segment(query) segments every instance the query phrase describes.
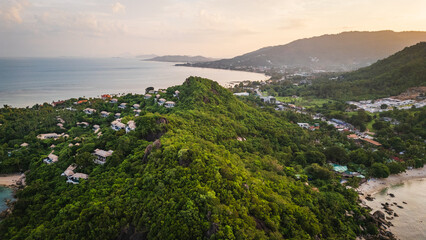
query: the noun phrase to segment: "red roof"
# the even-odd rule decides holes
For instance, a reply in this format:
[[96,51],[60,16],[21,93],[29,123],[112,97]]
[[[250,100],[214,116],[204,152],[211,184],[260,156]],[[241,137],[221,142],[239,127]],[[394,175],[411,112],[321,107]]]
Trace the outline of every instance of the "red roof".
[[365,141],[376,146],[380,146],[383,145],[378,142],[370,139],[365,138],[361,138],[361,140]]
[[81,100],[77,102],[79,104],[87,102],[89,100]]
[[403,160],[395,156],[392,156],[391,158],[396,161],[401,162],[403,162]]

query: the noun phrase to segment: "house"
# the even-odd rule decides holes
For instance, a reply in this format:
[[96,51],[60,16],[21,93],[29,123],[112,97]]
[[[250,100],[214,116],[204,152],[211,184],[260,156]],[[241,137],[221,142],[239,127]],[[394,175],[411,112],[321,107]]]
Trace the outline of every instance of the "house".
[[173,95],[175,97],[179,97],[180,92],[179,92],[177,89]]
[[129,131],[134,131],[136,129],[136,125],[134,121],[129,121],[127,124],[126,129],[126,133],[131,132]]
[[373,145],[378,147],[382,145],[382,144],[379,143],[379,142],[369,139],[365,138],[361,138],[361,140],[365,141]]
[[76,103],[79,104],[80,104],[88,102],[88,100],[80,100]]
[[141,110],[139,109],[135,110],[134,109],[135,115],[136,116],[140,116]]
[[108,94],[105,94],[101,95],[101,98],[104,100],[110,99],[111,97],[112,96]]
[[149,92],[147,93],[152,94],[156,94],[158,92],[154,90],[149,90]]
[[111,150],[107,151],[99,149],[96,149],[93,154],[97,159],[96,158],[95,163],[100,164],[104,164],[106,162],[106,158],[112,155],[113,151]]
[[62,123],[57,123],[57,126],[62,129],[66,129],[64,128]]
[[41,140],[50,139],[56,139],[62,136],[63,135],[60,135],[56,133],[49,133],[45,134],[40,134],[36,137]]
[[148,99],[152,97],[152,95],[150,94],[145,94],[144,99]]
[[74,174],[68,178],[67,182],[69,183],[78,184],[80,179],[84,179],[86,180],[88,179],[88,175],[83,173],[76,173]]
[[171,101],[166,101],[164,104],[165,107],[168,108],[173,108],[175,106],[175,102]]
[[100,126],[99,125],[95,125],[94,124],[93,129],[95,132],[96,133],[100,130]]
[[69,177],[73,175],[74,175],[74,171],[77,167],[77,165],[75,164],[71,164],[61,175],[61,176],[65,176]]
[[118,100],[114,98],[110,100],[110,103],[117,103],[118,101]]
[[110,114],[110,112],[105,111],[101,111],[101,117],[105,117],[104,118],[109,116]]
[[44,163],[49,164],[54,163],[58,161],[58,156],[52,153],[55,151],[53,151],[44,159],[43,160]]
[[269,96],[265,97],[261,97],[261,100],[266,103],[275,104],[276,102],[276,98],[272,96]]
[[140,107],[140,105],[138,104],[134,104],[133,107],[135,109],[139,109]]
[[161,107],[166,101],[166,99],[162,98],[161,97],[158,101],[158,103]]
[[125,109],[127,104],[128,103],[121,103],[119,106],[120,109]]
[[117,113],[113,116],[115,116],[116,119],[117,117],[117,119],[121,117],[121,113]]
[[350,134],[348,135],[347,136],[348,139],[358,140],[360,138],[355,134]]
[[66,102],[64,101],[59,101],[55,102],[52,102],[51,106],[52,105],[54,107],[58,105],[60,105]]
[[118,119],[116,120],[111,123],[111,127],[113,130],[118,131],[122,129],[126,128],[126,125],[120,121],[122,120],[120,119]]
[[29,145],[29,144],[25,142],[20,145],[22,147],[28,147]]
[[299,127],[307,129],[309,129],[310,125],[307,123],[296,123],[300,126]]
[[81,127],[85,128],[89,126],[89,123],[85,122],[77,122],[76,124],[77,126],[81,126]]
[[240,93],[235,93],[232,95],[239,96],[249,96],[249,93],[245,92],[238,92]]
[[95,109],[87,108],[83,110],[85,113],[90,115],[91,114],[95,113],[97,111]]

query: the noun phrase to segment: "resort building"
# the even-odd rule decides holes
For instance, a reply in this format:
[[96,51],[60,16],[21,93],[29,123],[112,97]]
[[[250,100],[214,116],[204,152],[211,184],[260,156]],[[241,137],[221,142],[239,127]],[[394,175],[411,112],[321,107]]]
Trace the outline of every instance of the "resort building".
[[93,154],[97,158],[94,162],[98,164],[104,164],[106,162],[106,158],[112,155],[113,151],[111,150],[107,151],[99,149],[96,149]]
[[127,124],[126,129],[126,133],[131,132],[129,131],[134,131],[136,129],[136,125],[134,121],[129,121]]
[[106,111],[101,111],[101,117],[108,117],[111,113]]
[[116,120],[111,123],[111,127],[113,130],[118,131],[122,129],[126,128],[126,125],[120,121],[122,120],[120,119],[118,119]]
[[127,105],[127,103],[121,103],[119,106],[120,109],[125,109]]
[[85,113],[90,115],[91,114],[95,113],[97,111],[95,109],[87,108],[83,110]]
[[49,164],[54,163],[58,161],[58,156],[52,153],[55,151],[53,151],[44,159],[43,160],[44,163]]
[[175,102],[171,101],[166,101],[168,102],[165,102],[164,106],[167,108],[173,108],[175,106]]

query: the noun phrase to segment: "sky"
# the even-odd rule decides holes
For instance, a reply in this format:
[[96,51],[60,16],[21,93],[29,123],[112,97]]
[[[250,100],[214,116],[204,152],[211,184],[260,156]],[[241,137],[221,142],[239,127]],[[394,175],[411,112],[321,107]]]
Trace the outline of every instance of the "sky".
[[406,31],[426,31],[426,0],[264,0],[121,0],[117,1],[99,0],[0,0],[0,57],[94,57],[133,56],[146,54],[169,55],[179,54],[184,55],[201,55],[209,57],[221,58],[237,56],[267,46],[285,44],[297,39],[347,31],[374,31],[383,30]]

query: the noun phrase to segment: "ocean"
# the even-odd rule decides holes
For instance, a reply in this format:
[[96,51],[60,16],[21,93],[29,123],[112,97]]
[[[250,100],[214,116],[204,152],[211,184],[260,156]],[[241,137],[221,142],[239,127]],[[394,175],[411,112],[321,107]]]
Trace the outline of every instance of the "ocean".
[[[371,202],[367,202],[368,205],[374,209],[372,212],[379,210],[383,211],[381,204],[387,202],[390,204],[394,202],[403,207],[403,210],[395,206],[390,206],[399,216],[390,221],[394,226],[389,228],[400,240],[426,239],[426,207],[425,203],[426,199],[426,179],[414,179],[399,184],[393,185],[385,189],[372,196],[376,199]],[[393,198],[387,194],[392,193],[396,196]],[[402,202],[408,203],[406,205]]]
[[11,189],[9,188],[4,187],[0,186],[0,212],[5,211],[3,210],[7,209],[7,205],[5,204],[5,200],[8,199],[13,199],[12,195],[13,193]]
[[223,86],[227,86],[233,83],[246,80],[258,81],[268,79],[264,74],[246,72],[203,68],[177,67],[172,63],[144,61],[134,58],[79,59],[75,58],[33,58],[11,59],[2,58],[0,62],[0,106],[7,105],[15,107],[24,107],[42,103],[81,97],[96,97],[102,94],[129,93],[144,93],[146,88],[151,86],[155,88],[165,88],[183,83],[188,76],[198,76],[208,78],[216,81]]

